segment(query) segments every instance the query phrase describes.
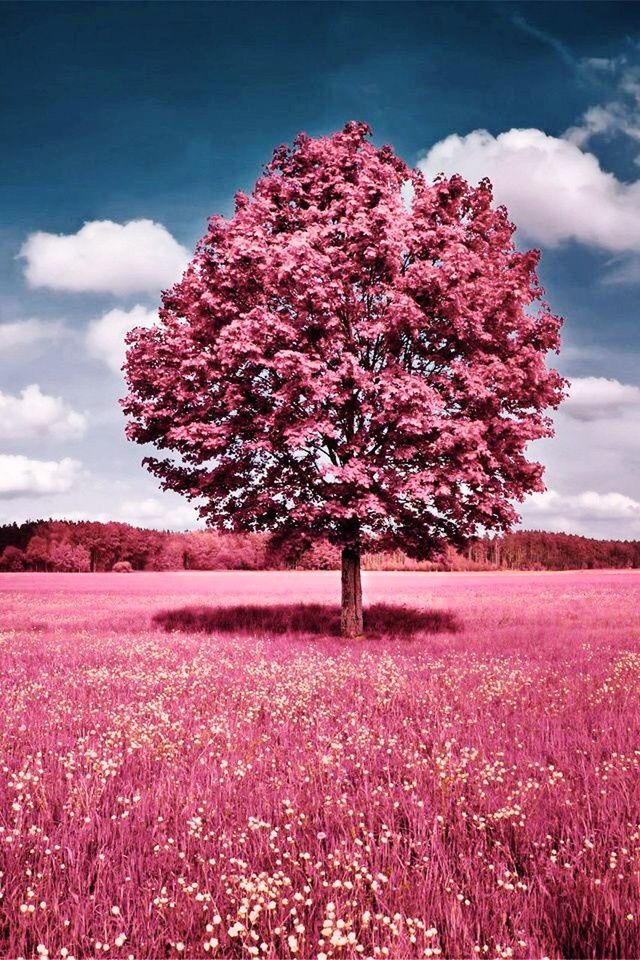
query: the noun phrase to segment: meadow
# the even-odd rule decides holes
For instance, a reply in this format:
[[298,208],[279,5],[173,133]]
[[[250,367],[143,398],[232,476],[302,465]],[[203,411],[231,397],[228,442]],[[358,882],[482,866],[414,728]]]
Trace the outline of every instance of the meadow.
[[0,955],[7,957],[86,957],[445,958],[640,957],[640,571],[572,573],[364,573],[371,637],[361,643],[335,637],[339,575],[331,572],[76,574],[0,574]]

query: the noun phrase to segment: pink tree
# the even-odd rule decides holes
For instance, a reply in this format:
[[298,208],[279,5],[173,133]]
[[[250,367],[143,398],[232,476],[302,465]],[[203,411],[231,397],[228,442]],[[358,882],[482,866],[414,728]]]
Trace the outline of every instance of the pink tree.
[[354,637],[363,633],[360,576],[360,552],[400,548],[416,557],[434,556],[446,543],[461,544],[479,529],[507,530],[518,516],[511,502],[542,488],[542,467],[525,456],[528,442],[552,433],[545,408],[557,406],[563,395],[563,378],[544,364],[548,350],[558,350],[560,321],[543,302],[536,271],[538,251],[517,252],[506,209],[492,207],[492,187],[486,179],[474,188],[457,176],[428,183],[386,147],[374,148],[367,125],[350,121],[339,134],[314,140],[301,133],[291,147],[280,146],[249,196],[239,192],[233,218],[214,217],[181,281],[163,295],[158,325],[131,331],[125,369],[130,393],[123,401],[129,438],[171,453],[166,459],[145,458],[145,464],[169,488],[201,501],[200,513],[209,523],[236,530],[267,530],[301,550],[323,537],[342,549],[342,633]]

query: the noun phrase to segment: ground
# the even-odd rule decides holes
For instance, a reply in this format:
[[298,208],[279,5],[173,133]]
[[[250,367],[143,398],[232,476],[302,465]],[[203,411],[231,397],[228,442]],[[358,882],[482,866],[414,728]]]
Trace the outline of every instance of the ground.
[[[515,574],[366,573],[364,599],[372,606],[372,638],[358,644],[322,634],[335,625],[339,573],[0,574],[0,955],[14,957],[425,957],[639,957],[640,942],[640,571]],[[305,613],[296,603],[321,604]]]

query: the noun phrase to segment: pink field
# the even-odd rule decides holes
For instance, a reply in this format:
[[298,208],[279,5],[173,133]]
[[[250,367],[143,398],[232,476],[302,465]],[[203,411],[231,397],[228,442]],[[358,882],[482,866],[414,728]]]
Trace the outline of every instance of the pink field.
[[271,636],[258,626],[241,636],[248,613],[211,614],[210,633],[167,631],[151,620],[158,611],[207,606],[272,605],[256,617],[276,628],[292,603],[335,603],[338,573],[0,574],[0,955],[12,957],[464,957],[640,957],[640,572],[577,574],[467,574],[369,573],[364,576],[365,601],[433,611],[432,626],[409,635],[415,616],[377,621],[399,623],[395,634],[352,645],[317,633],[324,611],[303,620],[303,632]]

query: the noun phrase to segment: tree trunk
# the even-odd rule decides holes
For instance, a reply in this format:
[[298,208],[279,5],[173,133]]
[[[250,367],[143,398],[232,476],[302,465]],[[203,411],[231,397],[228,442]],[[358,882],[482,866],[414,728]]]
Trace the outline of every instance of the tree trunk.
[[343,548],[342,553],[342,595],[341,618],[341,635],[350,638],[359,638],[363,636],[362,592],[361,585],[360,551],[352,546]]

